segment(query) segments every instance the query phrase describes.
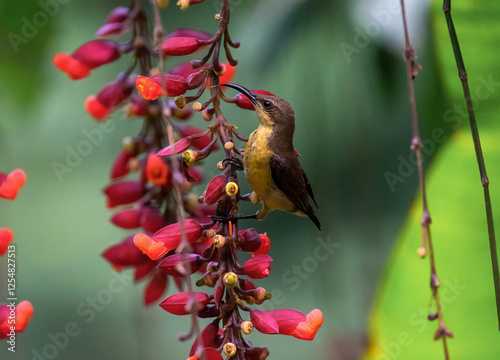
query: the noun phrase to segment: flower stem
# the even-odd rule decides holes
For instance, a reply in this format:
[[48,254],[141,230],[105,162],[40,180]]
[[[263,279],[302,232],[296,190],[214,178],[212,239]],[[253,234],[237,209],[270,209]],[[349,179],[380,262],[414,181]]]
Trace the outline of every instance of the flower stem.
[[490,251],[492,266],[498,326],[500,332],[500,276],[495,231],[494,227],[493,214],[490,196],[489,185],[489,180],[487,175],[486,168],[481,145],[480,138],[469,88],[465,66],[463,59],[459,42],[455,29],[451,13],[451,0],[444,0],[443,5],[443,9],[445,16],[452,46],[458,70],[460,80],[462,84],[474,146],[484,193]]

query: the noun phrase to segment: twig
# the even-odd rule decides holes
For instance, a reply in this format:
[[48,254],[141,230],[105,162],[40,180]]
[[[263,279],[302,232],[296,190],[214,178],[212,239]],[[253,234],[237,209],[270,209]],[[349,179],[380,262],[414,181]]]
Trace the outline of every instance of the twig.
[[406,63],[406,71],[411,112],[412,134],[411,148],[416,154],[419,179],[422,194],[423,214],[421,222],[422,228],[422,243],[423,248],[428,247],[431,271],[431,288],[433,297],[436,304],[436,313],[439,320],[439,327],[434,339],[443,338],[443,345],[446,360],[450,359],[446,339],[446,337],[452,335],[444,324],[442,310],[438,292],[439,282],[436,271],[435,258],[430,229],[431,219],[427,198],[425,177],[423,169],[423,163],[421,155],[422,142],[420,137],[414,85],[414,79],[421,67],[415,63],[416,57],[415,52],[410,42],[406,16],[404,0],[401,0],[401,5],[405,39],[406,46],[404,54],[404,58]]
[[443,9],[447,23],[450,38],[458,70],[460,80],[462,84],[465,99],[468,112],[470,126],[483,189],[484,193],[490,250],[494,284],[498,325],[500,331],[500,278],[496,240],[495,233],[492,208],[489,189],[489,180],[487,174],[474,110],[472,102],[467,78],[467,74],[464,63],[457,35],[455,29],[451,14],[451,0],[444,0]]

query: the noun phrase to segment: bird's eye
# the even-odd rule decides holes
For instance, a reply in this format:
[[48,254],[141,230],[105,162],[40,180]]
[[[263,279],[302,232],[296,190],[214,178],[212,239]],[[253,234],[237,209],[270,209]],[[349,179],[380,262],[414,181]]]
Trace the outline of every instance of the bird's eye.
[[273,105],[271,101],[265,101],[262,103],[264,108],[267,109],[273,108],[272,107]]

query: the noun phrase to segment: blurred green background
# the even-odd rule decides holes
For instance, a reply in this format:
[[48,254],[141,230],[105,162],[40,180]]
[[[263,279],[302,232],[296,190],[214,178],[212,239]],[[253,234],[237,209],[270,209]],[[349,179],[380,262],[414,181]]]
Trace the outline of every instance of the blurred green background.
[[[418,189],[416,167],[400,165],[410,160],[410,124],[404,64],[400,14],[394,10],[394,1],[376,1],[232,0],[231,36],[243,44],[233,55],[240,61],[234,81],[251,89],[266,89],[290,101],[297,115],[295,144],[319,202],[318,216],[323,225],[321,234],[309,221],[274,212],[262,222],[248,224],[268,233],[273,245],[270,254],[274,259],[270,278],[258,282],[276,296],[265,308],[295,308],[305,313],[319,307],[326,321],[313,343],[288,337],[251,334],[252,343],[269,347],[273,359],[300,359],[313,356],[320,359],[353,360],[360,358],[370,338],[369,359],[443,359],[441,344],[431,341],[437,324],[420,321],[435,307],[429,306],[428,262],[418,258],[420,204],[412,204]],[[124,136],[138,134],[140,122],[125,118],[119,110],[112,118],[112,131],[60,182],[51,165],[55,162],[64,163],[68,151],[85,139],[84,132],[99,128],[83,109],[83,100],[113,80],[128,64],[127,58],[93,71],[90,77],[74,83],[52,66],[52,55],[71,51],[90,39],[113,7],[125,4],[119,1],[58,1],[46,23],[14,48],[8,34],[23,35],[23,24],[44,9],[46,1],[21,4],[1,0],[0,5],[0,172],[22,167],[29,180],[14,202],[3,201],[0,207],[0,225],[14,229],[17,252],[18,297],[31,301],[36,311],[26,331],[17,337],[17,353],[8,353],[6,344],[0,347],[0,358],[33,359],[45,349],[52,359],[186,359],[192,342],[178,344],[177,334],[188,329],[189,319],[170,315],[157,306],[142,307],[143,284],[133,286],[128,272],[118,277],[99,253],[129,233],[110,225],[101,190],[107,184],[110,167]],[[424,159],[429,171],[429,193],[439,275],[456,298],[445,303],[445,319],[457,338],[449,342],[452,359],[498,359],[499,353],[481,187],[465,116],[460,115],[460,88],[439,1],[432,5],[412,0],[408,8],[412,38],[423,69],[416,82],[422,138],[433,140],[433,131],[441,128],[449,141],[434,141]],[[483,81],[490,81],[489,93],[480,99],[477,110],[493,192],[493,205],[500,204],[500,191],[495,187],[500,150],[496,117],[498,113],[497,56],[499,5],[490,0],[478,5],[461,0],[454,2],[458,32],[462,39],[473,94]],[[208,0],[181,13],[173,4],[163,14],[167,32],[180,27],[194,27],[213,32],[217,25],[213,17],[221,0]],[[227,105],[223,109],[226,117],[248,135],[258,124],[254,113]],[[101,307],[93,311],[88,303],[117,283],[124,285]],[[215,174],[220,155],[212,155],[204,164],[207,181]],[[320,261],[313,256],[319,245],[334,242],[330,256]],[[68,327],[77,335],[57,346]],[[400,176],[399,182],[387,183],[388,172]],[[403,346],[397,341],[403,332],[410,335]],[[0,289],[6,289],[6,278],[1,276]],[[199,117],[189,122],[205,126]],[[0,266],[6,269],[5,258],[0,258]],[[242,209],[249,213],[255,210],[249,206]]]

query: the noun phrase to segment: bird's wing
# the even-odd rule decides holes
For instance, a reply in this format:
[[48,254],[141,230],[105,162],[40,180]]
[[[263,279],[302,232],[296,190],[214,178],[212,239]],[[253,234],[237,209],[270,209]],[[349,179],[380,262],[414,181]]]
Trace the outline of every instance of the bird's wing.
[[299,210],[303,211],[316,225],[320,229],[320,225],[318,220],[314,214],[313,208],[309,205],[308,194],[312,194],[312,190],[296,157],[292,157],[288,161],[280,155],[273,155],[270,160],[270,166],[272,178],[277,186]]
[[314,196],[312,188],[304,171],[302,171],[304,179],[306,186],[306,188],[307,192],[313,201],[316,207],[319,208],[315,199]]
[[288,161],[280,155],[273,155],[270,160],[270,166],[272,178],[277,186],[299,210],[305,212],[309,206],[305,182],[303,176],[301,176],[302,172],[303,172],[298,161]]

